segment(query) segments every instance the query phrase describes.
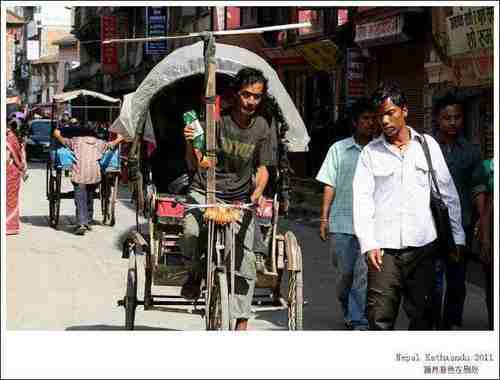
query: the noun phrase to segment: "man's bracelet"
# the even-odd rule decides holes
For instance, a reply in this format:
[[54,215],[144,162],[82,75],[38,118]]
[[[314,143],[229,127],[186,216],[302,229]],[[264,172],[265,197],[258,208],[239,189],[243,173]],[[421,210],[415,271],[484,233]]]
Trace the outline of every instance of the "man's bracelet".
[[328,222],[328,218],[320,218],[319,221],[322,222]]

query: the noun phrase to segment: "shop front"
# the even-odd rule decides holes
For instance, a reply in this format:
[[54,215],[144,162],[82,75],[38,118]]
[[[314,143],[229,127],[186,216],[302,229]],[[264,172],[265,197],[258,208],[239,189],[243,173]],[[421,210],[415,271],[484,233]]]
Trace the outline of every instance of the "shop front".
[[361,50],[366,60],[366,76],[367,94],[371,94],[380,82],[386,80],[394,80],[398,81],[406,95],[408,103],[408,113],[407,124],[420,131],[426,129],[424,120],[425,116],[424,101],[425,73],[424,66],[428,37],[426,32],[429,21],[428,10],[418,7],[406,7],[394,8],[382,7],[372,9],[359,13],[355,21],[355,43]]
[[[464,136],[470,141],[476,144],[480,144],[483,158],[493,158],[493,62],[493,7],[450,7],[449,12],[445,13],[441,19],[441,26],[446,32],[448,44],[445,49],[444,64],[440,59],[426,64],[427,78],[429,85],[427,97],[432,103],[449,91],[455,92],[457,96],[463,100],[465,105],[465,115]],[[434,128],[437,123],[435,116],[432,121]]]

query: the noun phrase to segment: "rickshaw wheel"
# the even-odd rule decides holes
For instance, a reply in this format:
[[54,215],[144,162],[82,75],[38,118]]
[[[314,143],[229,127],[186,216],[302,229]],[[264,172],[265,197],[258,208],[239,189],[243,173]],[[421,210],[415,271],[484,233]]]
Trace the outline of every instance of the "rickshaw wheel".
[[226,273],[219,271],[217,271],[214,276],[214,280],[209,307],[209,314],[207,330],[221,330],[226,331],[230,329],[229,308],[229,299]]
[[303,282],[302,257],[300,247],[294,234],[290,231],[285,234],[285,252],[288,263],[288,326],[289,330],[303,330]]
[[116,221],[115,218],[115,207],[117,198],[118,188],[118,182],[119,178],[118,174],[115,173],[113,176],[113,180],[114,184],[111,188],[111,192],[109,202],[109,210],[110,222],[110,226],[114,226]]
[[49,222],[50,226],[56,229],[59,222],[60,210],[60,203],[61,181],[61,172],[59,169],[56,173],[56,176],[51,176],[49,182],[49,190],[50,194],[49,199]]
[[135,249],[132,249],[129,256],[129,268],[127,272],[127,285],[125,299],[125,330],[133,330],[135,321],[135,312],[137,304],[137,266],[135,254]]
[[46,194],[47,200],[50,200],[50,198],[49,198],[51,193],[50,188],[50,180],[52,176],[52,172],[51,167],[52,164],[49,159],[49,161],[47,161],[46,170]]
[[151,292],[152,286],[152,268],[153,266],[151,253],[146,251],[145,256],[145,277],[144,300],[144,308],[145,310],[149,309],[153,306],[152,291]]
[[100,184],[101,211],[103,219],[102,223],[103,223],[104,226],[107,222],[109,217],[109,186],[108,182],[107,175],[108,174],[104,173]]

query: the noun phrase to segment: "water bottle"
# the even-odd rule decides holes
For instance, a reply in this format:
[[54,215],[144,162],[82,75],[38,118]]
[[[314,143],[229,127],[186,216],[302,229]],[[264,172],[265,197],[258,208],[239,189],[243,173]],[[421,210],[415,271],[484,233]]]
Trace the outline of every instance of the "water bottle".
[[185,125],[193,128],[194,132],[193,142],[192,143],[194,148],[204,152],[205,148],[205,136],[203,128],[199,121],[195,110],[191,110],[183,113],[183,118]]

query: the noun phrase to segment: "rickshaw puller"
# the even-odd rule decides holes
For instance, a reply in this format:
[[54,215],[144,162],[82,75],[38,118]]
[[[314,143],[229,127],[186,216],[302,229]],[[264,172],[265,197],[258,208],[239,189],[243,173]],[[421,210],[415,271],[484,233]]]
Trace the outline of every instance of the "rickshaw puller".
[[[272,143],[269,125],[263,117],[257,116],[256,112],[267,92],[267,80],[261,71],[253,68],[243,68],[235,76],[235,102],[227,114],[222,116],[217,129],[216,140],[217,149],[216,166],[217,199],[223,202],[249,202],[261,205],[264,201],[262,195],[268,181],[269,175],[266,166],[272,165]],[[253,249],[254,233],[254,219],[252,213],[246,211],[235,225],[236,246],[235,259],[235,296],[230,300],[231,314],[236,320],[236,330],[246,330],[248,321],[251,315],[251,309],[256,277],[256,261]],[[184,233],[181,243],[185,254],[192,258],[192,271],[187,281],[182,287],[181,295],[188,299],[199,298],[202,279],[202,268],[199,255],[199,238],[207,235],[200,232],[204,228],[202,212],[199,208],[187,212],[184,221]],[[185,127],[184,134],[187,144],[186,156],[189,167],[196,171],[188,195],[188,202],[203,204],[206,200],[205,192],[207,180],[207,171],[200,166],[192,147],[193,131],[190,127]],[[255,186],[252,190],[252,177],[255,172]]]
[[94,131],[88,128],[88,124],[82,128],[82,135],[71,138],[62,137],[60,129],[55,129],[53,135],[62,145],[68,147],[74,151],[77,160],[72,169],[71,180],[74,187],[75,197],[74,195],[75,202],[77,225],[74,232],[78,235],[83,235],[92,229],[90,225],[93,221],[93,194],[97,185],[101,180],[101,169],[99,164],[99,160],[107,149],[112,149],[122,141],[120,134],[114,141],[107,143],[102,140],[96,138]]

